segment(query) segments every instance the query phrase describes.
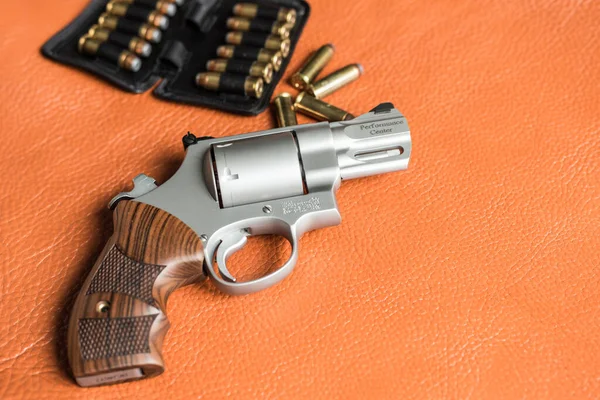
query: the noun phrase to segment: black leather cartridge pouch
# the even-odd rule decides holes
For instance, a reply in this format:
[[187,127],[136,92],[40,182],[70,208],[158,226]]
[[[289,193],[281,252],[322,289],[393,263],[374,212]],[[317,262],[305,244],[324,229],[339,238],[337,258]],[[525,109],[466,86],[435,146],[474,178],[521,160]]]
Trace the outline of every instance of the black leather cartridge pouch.
[[290,54],[284,59],[279,71],[274,72],[272,82],[264,85],[264,91],[260,99],[240,94],[210,91],[196,85],[195,76],[200,72],[205,72],[206,61],[218,58],[216,51],[218,47],[225,44],[225,36],[229,30],[226,25],[227,19],[232,16],[233,5],[244,0],[186,0],[177,10],[176,14],[169,18],[169,27],[162,31],[162,40],[158,43],[152,43],[152,52],[147,58],[141,57],[142,65],[138,72],[131,72],[104,58],[78,53],[78,40],[96,23],[100,15],[105,12],[109,0],[92,0],[86,8],[70,23],[46,42],[41,49],[43,55],[55,61],[78,68],[94,75],[125,91],[133,93],[143,93],[154,87],[153,94],[158,98],[188,104],[213,108],[244,115],[257,115],[267,108],[276,86],[284,74],[310,13],[310,7],[305,0],[256,0],[252,2],[266,6],[294,8],[297,14],[297,20],[290,34]]

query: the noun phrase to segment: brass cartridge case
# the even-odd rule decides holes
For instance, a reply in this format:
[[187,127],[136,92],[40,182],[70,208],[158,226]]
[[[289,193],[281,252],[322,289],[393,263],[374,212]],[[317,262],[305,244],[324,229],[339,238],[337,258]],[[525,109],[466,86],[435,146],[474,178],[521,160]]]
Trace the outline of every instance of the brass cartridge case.
[[335,48],[332,44],[326,44],[321,47],[311,55],[304,65],[289,79],[292,86],[299,90],[305,90],[319,73],[327,64],[333,56]]
[[348,84],[358,79],[363,72],[363,67],[359,64],[350,64],[332,73],[312,84],[307,88],[307,92],[314,96],[316,98],[321,99],[333,93]]
[[285,92],[276,97],[273,101],[273,108],[277,122],[279,127],[293,126],[298,124],[291,95]]
[[296,98],[294,106],[295,110],[301,113],[311,117],[319,121],[342,121],[352,119],[355,117],[348,112],[316,98],[305,92],[301,92]]

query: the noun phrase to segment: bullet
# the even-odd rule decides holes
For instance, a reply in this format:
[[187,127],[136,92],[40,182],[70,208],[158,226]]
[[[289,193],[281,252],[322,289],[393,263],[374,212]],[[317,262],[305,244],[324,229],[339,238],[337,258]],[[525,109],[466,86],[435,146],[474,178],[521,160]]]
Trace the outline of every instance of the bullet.
[[104,12],[99,18],[98,23],[101,27],[112,30],[134,34],[139,36],[144,39],[153,43],[159,43],[162,38],[162,33],[159,29],[139,21],[132,21],[114,16]]
[[313,53],[301,68],[289,79],[292,86],[299,90],[305,90],[320,72],[327,64],[333,56],[335,48],[332,44],[326,44]]
[[291,28],[287,23],[279,21],[273,21],[254,18],[256,19],[249,19],[238,17],[230,17],[227,21],[227,27],[232,30],[239,31],[245,31],[270,33],[284,39],[289,37]]
[[297,15],[296,10],[291,8],[281,8],[262,6],[252,3],[238,3],[233,8],[233,13],[234,15],[251,19],[257,17],[259,18],[274,19],[291,24],[295,24]]
[[78,45],[78,49],[80,53],[101,57],[113,62],[122,68],[134,72],[139,71],[142,65],[142,63],[139,57],[127,50],[125,50],[108,42],[104,42],[91,38],[88,34],[80,38]]
[[226,42],[229,44],[254,46],[267,49],[280,51],[283,57],[287,57],[289,53],[291,43],[289,39],[282,39],[274,35],[271,35],[267,33],[243,32],[229,32],[226,36]]
[[308,87],[307,92],[317,98],[321,99],[331,94],[346,85],[358,79],[363,72],[363,67],[359,64],[350,64],[332,73],[312,84]]
[[298,124],[294,107],[292,99],[290,93],[284,92],[276,97],[273,101],[273,106],[278,125],[280,127],[292,126]]
[[162,13],[171,17],[175,15],[177,10],[177,6],[175,2],[164,0],[119,0],[121,3],[132,4],[157,10],[158,12]]
[[140,56],[147,57],[151,54],[152,46],[146,41],[132,34],[127,34],[103,28],[98,25],[93,25],[88,32],[91,37],[99,41],[105,41],[126,48]]
[[197,85],[205,89],[213,91],[245,95],[250,97],[259,98],[262,96],[264,88],[263,79],[258,77],[248,77],[239,75],[213,72],[206,72],[202,73],[197,73],[196,80]]
[[316,98],[305,92],[301,92],[296,98],[294,107],[296,111],[311,117],[319,121],[342,121],[352,119],[355,117],[348,112]]
[[207,70],[213,72],[224,72],[243,75],[246,76],[261,77],[267,85],[272,81],[273,73],[273,68],[271,64],[257,61],[222,59],[215,59],[207,61],[206,68]]
[[107,12],[115,16],[128,18],[145,22],[163,30],[167,29],[169,24],[169,18],[157,11],[142,7],[113,0],[108,3],[106,7]]
[[273,50],[263,49],[255,47],[244,46],[222,45],[217,48],[217,55],[222,58],[232,58],[258,61],[271,63],[275,72],[279,70],[282,64],[283,58],[281,52]]

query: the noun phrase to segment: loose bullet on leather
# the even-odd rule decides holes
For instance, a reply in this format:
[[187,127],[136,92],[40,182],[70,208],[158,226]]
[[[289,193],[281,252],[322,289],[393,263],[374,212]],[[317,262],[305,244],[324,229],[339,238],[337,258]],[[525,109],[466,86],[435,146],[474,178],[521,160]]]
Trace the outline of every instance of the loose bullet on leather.
[[279,127],[293,126],[298,124],[292,98],[290,94],[285,92],[276,97],[273,101],[273,108],[277,122]]
[[314,97],[305,92],[301,92],[296,98],[294,106],[295,110],[319,121],[342,121],[352,119],[355,117],[348,112]]
[[290,82],[297,90],[304,90],[312,83],[315,78],[330,61],[335,51],[335,47],[331,44],[326,44],[321,47],[311,55],[304,65],[295,73],[290,77]]
[[307,92],[316,98],[321,99],[333,93],[343,87],[359,78],[363,72],[363,67],[359,64],[351,64],[337,70],[307,87]]

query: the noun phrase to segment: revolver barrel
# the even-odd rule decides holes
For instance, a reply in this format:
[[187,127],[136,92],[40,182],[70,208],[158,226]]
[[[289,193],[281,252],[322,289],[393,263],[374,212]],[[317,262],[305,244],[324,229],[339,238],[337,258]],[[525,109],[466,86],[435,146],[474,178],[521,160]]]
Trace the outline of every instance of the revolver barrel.
[[406,121],[391,103],[383,103],[369,113],[352,120],[340,122],[338,126],[332,127],[334,143],[340,169],[341,179],[352,179],[406,169],[408,165],[411,143],[409,127]]

